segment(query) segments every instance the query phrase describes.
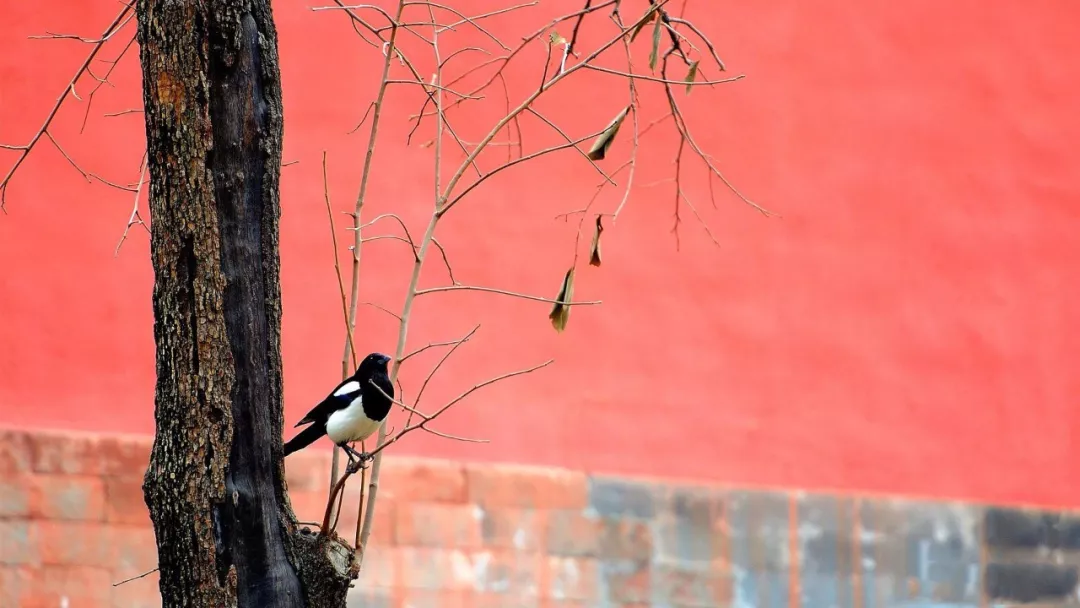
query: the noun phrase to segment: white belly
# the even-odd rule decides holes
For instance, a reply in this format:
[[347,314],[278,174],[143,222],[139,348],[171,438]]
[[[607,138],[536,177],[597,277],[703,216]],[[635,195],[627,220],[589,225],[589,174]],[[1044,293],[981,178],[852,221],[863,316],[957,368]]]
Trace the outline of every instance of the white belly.
[[372,435],[380,426],[382,422],[373,420],[366,416],[361,405],[361,399],[357,398],[347,408],[336,411],[329,416],[326,426],[328,436],[336,444],[348,442],[361,441]]

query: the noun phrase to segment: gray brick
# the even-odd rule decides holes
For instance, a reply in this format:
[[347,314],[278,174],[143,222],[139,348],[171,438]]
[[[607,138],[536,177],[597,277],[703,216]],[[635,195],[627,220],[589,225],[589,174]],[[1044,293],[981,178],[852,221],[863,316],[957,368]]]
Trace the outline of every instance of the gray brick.
[[1077,592],[1078,578],[1077,565],[1039,564],[1022,563],[1014,564],[1003,564],[993,563],[986,566],[986,593],[991,599],[1008,600],[1020,602],[1053,601],[1062,602]]
[[634,517],[646,519],[650,519],[656,515],[656,502],[658,489],[655,485],[646,483],[629,481],[614,478],[594,477],[589,479],[589,495],[590,505],[601,517]]
[[750,572],[787,572],[789,568],[788,511],[788,496],[782,493],[735,491],[729,493],[727,515],[730,532],[730,550],[732,566],[742,568]]
[[853,533],[855,509],[852,498],[821,494],[810,494],[800,498],[798,511],[799,559],[801,581],[802,605],[807,607],[826,606],[849,607],[854,605],[854,586],[852,580],[856,569],[854,564],[855,552]]
[[886,594],[890,600],[913,599],[964,602],[978,601],[978,569],[979,557],[978,536],[979,508],[954,503],[895,500],[866,500],[861,511],[863,534],[864,578],[877,577],[879,585],[891,581],[892,587]]
[[775,572],[750,572],[740,568],[733,571],[733,584],[731,605],[740,607],[749,606],[756,608],[789,608],[789,577],[787,573]]
[[709,568],[712,562],[723,558],[727,542],[726,532],[721,524],[723,494],[718,491],[700,488],[677,488],[672,492],[665,509],[654,521],[655,558],[660,563],[677,565],[687,569],[701,570]]
[[853,587],[851,579],[844,576],[809,573],[804,572],[800,578],[800,588],[801,592],[800,605],[806,608],[830,607],[841,608],[852,608],[854,604],[851,591]]
[[825,495],[809,495],[800,498],[798,509],[799,558],[801,571],[810,574],[834,575],[840,573],[841,553],[851,554],[849,530],[841,530],[840,522],[842,503],[833,496]]
[[1080,519],[1074,515],[1055,512],[995,507],[986,508],[983,519],[985,530],[985,542],[989,547],[1005,549],[1031,549],[1038,548],[1076,550],[1080,548]]

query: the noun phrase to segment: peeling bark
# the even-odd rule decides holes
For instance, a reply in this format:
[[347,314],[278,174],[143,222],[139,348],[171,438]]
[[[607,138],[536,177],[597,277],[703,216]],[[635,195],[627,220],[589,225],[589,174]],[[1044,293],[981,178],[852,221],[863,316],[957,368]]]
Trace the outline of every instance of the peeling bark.
[[351,549],[340,541],[300,534],[288,502],[282,460],[282,400],[278,226],[280,210],[278,194],[283,126],[276,34],[268,0],[140,0],[137,5],[149,166],[157,381],[155,393],[156,435],[143,486],[158,544],[161,594],[164,606],[209,606],[341,608],[356,571]]

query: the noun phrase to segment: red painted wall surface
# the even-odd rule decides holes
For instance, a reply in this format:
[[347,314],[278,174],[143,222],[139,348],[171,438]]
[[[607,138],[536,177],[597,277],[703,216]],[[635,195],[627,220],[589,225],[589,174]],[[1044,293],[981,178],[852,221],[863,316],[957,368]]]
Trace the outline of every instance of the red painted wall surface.
[[[671,234],[671,183],[636,189],[625,216],[605,233],[604,267],[582,269],[576,295],[605,301],[602,307],[577,309],[564,335],[552,331],[544,304],[477,294],[446,294],[419,301],[409,344],[455,338],[480,321],[482,330],[431,388],[430,406],[493,374],[555,357],[553,368],[492,387],[446,415],[442,430],[492,439],[484,446],[414,435],[395,449],[408,453],[550,464],[592,470],[1055,504],[1080,503],[1075,479],[1080,315],[1077,281],[1080,116],[1074,102],[1080,86],[1080,9],[1060,3],[790,2],[689,4],[733,70],[749,78],[685,99],[701,143],[742,190],[784,216],[766,220],[725,192],[712,210],[698,165],[688,189],[723,246],[715,248],[692,219],[684,222],[679,251]],[[112,254],[132,207],[129,195],[85,181],[46,143],[19,170],[8,193],[9,214],[0,219],[0,424],[150,433],[154,370],[148,238],[136,229],[115,259]],[[286,166],[282,180],[283,332],[287,420],[294,420],[339,377],[342,323],[320,178],[320,153],[328,149],[334,207],[346,211],[354,201],[365,137],[347,134],[373,97],[378,52],[358,41],[341,15],[308,11],[307,2],[277,3],[286,113]],[[571,257],[575,227],[552,217],[584,205],[599,177],[572,154],[490,181],[439,230],[460,281],[552,296]],[[21,144],[32,134],[87,50],[77,42],[26,40],[47,30],[96,35],[116,10],[115,2],[10,3],[0,28],[0,142]],[[139,104],[139,77],[134,52],[95,98],[84,135],[78,134],[86,103],[66,105],[53,132],[84,168],[122,182],[135,179],[143,132],[139,116],[101,117]],[[390,98],[367,217],[394,210],[421,233],[430,203],[432,149],[405,145],[406,119],[420,105],[417,91],[396,88]],[[586,73],[542,102],[543,110],[577,136],[601,127],[624,103],[623,86],[608,77]],[[363,299],[400,308],[410,258],[400,245],[384,240],[364,249]],[[669,132],[650,140],[639,177],[641,185],[669,175],[675,142]],[[361,350],[392,350],[396,323],[372,308],[361,314]],[[560,2],[490,24],[509,38],[577,2]],[[513,99],[535,86],[541,50],[532,48],[510,86]],[[491,113],[465,107],[455,119],[465,139],[478,140]],[[528,124],[525,142],[532,149],[557,142],[541,125]],[[405,374],[406,396],[413,395],[427,370],[418,365]],[[433,262],[422,277],[425,286],[446,284],[445,272]],[[643,121],[661,114],[663,103],[653,94],[646,96]],[[501,3],[472,1],[460,5],[475,14]],[[344,215],[336,217],[342,242],[349,236]],[[623,159],[629,143],[621,140],[612,154]],[[613,208],[618,195],[612,191],[599,203]],[[15,157],[0,150],[0,170]]]

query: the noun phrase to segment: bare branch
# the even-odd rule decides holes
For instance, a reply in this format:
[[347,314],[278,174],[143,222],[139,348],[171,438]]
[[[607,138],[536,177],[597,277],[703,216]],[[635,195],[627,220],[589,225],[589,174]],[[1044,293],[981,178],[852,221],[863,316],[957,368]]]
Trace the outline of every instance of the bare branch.
[[602,301],[585,301],[563,302],[553,299],[514,292],[481,286],[463,285],[451,285],[424,289],[416,292],[417,296],[438,292],[455,291],[478,291],[499,294],[529,300],[550,303],[559,303],[568,306],[597,305],[602,304]]
[[[399,5],[397,17],[393,17],[384,9],[376,5],[369,4],[349,5],[345,5],[339,2],[337,6],[329,6],[311,7],[311,11],[342,10],[349,12],[360,10],[371,10],[379,13],[389,21],[392,28],[398,27],[400,21],[402,9],[405,3],[399,3]],[[377,33],[374,29],[372,33]]]
[[[476,71],[493,64],[502,62],[502,66],[484,82],[468,93],[474,95],[489,87],[498,76],[517,55],[531,42],[560,23],[590,12],[617,5],[620,0],[607,0],[599,4],[555,18],[545,26],[538,29],[522,39],[522,43],[509,52],[509,54],[491,59],[476,66],[447,83],[447,86],[451,86]],[[609,43],[584,61],[589,62],[610,45]],[[426,113],[422,110],[416,117],[418,123],[425,117],[434,113]],[[501,124],[497,126],[496,132],[505,125]],[[528,99],[524,105],[531,103],[532,99]],[[458,99],[452,106],[462,102]],[[567,74],[573,70],[566,70]]]
[[478,443],[482,444],[486,443],[490,443],[490,439],[478,438],[472,438],[454,435],[433,429],[425,425],[420,427],[426,432],[445,439],[469,443]]
[[[401,363],[403,363],[410,358],[432,348],[447,346],[454,346],[464,341],[464,339],[458,339],[456,340],[437,342],[432,342],[425,346],[419,348],[407,354],[401,359]],[[470,332],[470,334],[474,332]]]
[[[452,199],[445,204],[439,209],[438,214],[443,215],[466,195],[492,176],[515,165],[525,162],[550,153],[569,148],[599,136],[606,128],[576,140],[543,149],[509,161],[482,175]],[[475,151],[479,151],[486,143],[482,142]]]
[[324,200],[327,211],[332,242],[332,248],[334,259],[334,267],[339,289],[345,327],[347,349],[342,361],[342,369],[343,379],[350,375],[349,354],[354,362],[358,360],[353,336],[353,328],[349,321],[349,315],[344,284],[338,253],[338,246],[334,224],[332,207],[328,184],[327,153],[324,149],[322,156],[322,168]]
[[[711,159],[698,145],[692,136],[669,84],[664,86],[664,90],[677,129],[681,137],[705,164],[712,174],[716,176],[741,200],[766,216],[774,215],[772,212],[749,199],[739,190],[716,168]],[[667,63],[665,57],[660,74],[666,78]]]
[[722,71],[726,70],[726,66],[717,53],[713,44],[710,39],[706,36],[691,22],[681,18],[669,17],[668,19],[670,23],[685,25],[687,27],[692,31],[703,41],[710,52],[714,60]]
[[402,438],[407,434],[419,428],[425,427],[428,423],[437,418],[451,407],[481,388],[512,377],[527,374],[544,368],[555,361],[551,359],[543,363],[524,369],[504,374],[479,383],[462,393],[420,422],[405,427],[395,435],[375,448],[369,455],[374,456]]
[[482,96],[472,95],[461,93],[451,89],[437,85],[422,82],[418,82],[414,80],[395,80],[388,80],[386,84],[396,84],[419,85],[425,88],[430,87],[439,89],[450,93],[463,99],[478,100],[485,98]]
[[693,204],[681,189],[679,191],[679,195],[684,203],[688,206],[712,242],[718,247],[720,247],[720,243],[714,235],[708,225],[701,216]]
[[137,224],[143,226],[149,235],[150,231],[143,219],[141,218],[139,210],[139,201],[147,166],[148,156],[145,152],[140,163],[138,185],[135,192],[133,208],[126,226],[114,252],[114,257],[118,256],[120,248],[126,239],[132,226]]
[[[587,12],[582,12],[578,17],[572,30],[572,34],[566,46],[566,52],[569,54],[573,53],[578,37],[580,28]],[[592,0],[586,0],[584,7],[584,9],[589,9],[591,5]],[[616,11],[618,6],[616,3]]]
[[[451,6],[425,1],[414,1],[406,2],[406,5],[424,5],[433,8],[444,10],[452,13],[461,18],[462,22],[447,26],[442,26],[441,30],[453,29],[454,25],[459,25],[463,22],[468,23],[500,46],[503,50],[510,51],[510,48],[503,43],[500,39],[492,34],[476,22],[480,17],[468,17],[458,11]],[[517,9],[511,8],[502,10],[501,12],[506,12]],[[489,16],[496,14],[500,14],[500,12],[495,12],[486,14]]]
[[[433,213],[418,250],[414,250],[413,270],[399,319],[399,330],[393,365],[390,371],[391,382],[397,381],[407,337],[407,332],[413,303],[422,267],[428,248],[434,237],[437,219]],[[370,537],[381,469],[382,457],[377,455],[372,460],[369,492],[367,503],[366,516],[362,523],[358,561],[362,564],[365,548]],[[437,88],[433,92],[425,88],[428,98],[435,103],[437,118],[434,170],[436,194],[439,188],[443,133],[445,124],[442,103],[443,91]],[[442,64],[438,43],[439,37],[437,29],[433,27],[432,50],[437,68],[433,84],[444,85],[442,78]],[[385,441],[387,430],[383,423],[379,428],[377,441],[380,445]],[[400,20],[405,4],[405,0],[399,0],[396,20]],[[423,80],[410,63],[409,67],[417,80]],[[364,176],[366,180],[370,164],[366,161]],[[430,6],[428,12],[433,24],[435,20]],[[388,51],[386,68],[389,69],[389,56],[393,53]],[[382,101],[380,92],[379,106],[376,111],[381,110]],[[371,147],[374,145],[374,127],[373,127]],[[384,70],[383,81],[389,78]],[[355,232],[359,239],[360,230]]]
[[463,47],[463,48],[456,50],[440,62],[440,67],[444,67],[451,59],[457,56],[466,52],[480,52],[487,55],[491,55],[488,51],[482,48],[478,47]]
[[[415,407],[407,404],[402,401],[389,396],[383,389],[372,382],[372,386],[379,392],[386,396],[389,400],[410,414],[409,419],[410,423],[413,415],[419,416],[425,423],[417,427],[431,434],[444,438],[459,441],[473,443],[489,443],[489,440],[485,439],[470,438],[448,434],[429,427],[425,424],[431,420],[432,416],[426,414]],[[392,435],[392,431],[387,434]]]
[[158,571],[160,569],[156,566],[155,568],[140,574],[118,582],[112,584],[113,587],[117,587],[124,584],[143,578]]
[[[433,236],[432,243],[439,251],[447,271],[452,284],[458,284],[456,279],[446,251],[443,245]],[[414,250],[414,257],[419,249],[407,238],[396,235],[377,235],[370,237],[364,237],[361,242],[368,242],[382,240],[390,240],[399,241],[411,245]]]
[[[571,138],[559,127],[554,123],[538,112],[534,108],[530,107],[526,110],[548,125],[557,132],[568,142],[572,142]],[[578,151],[605,179],[609,183],[613,185],[617,185],[611,177],[589,157],[587,153],[574,146],[574,149]]]
[[377,309],[395,318],[400,322],[402,318],[398,314],[376,303],[368,301],[363,301],[358,303],[359,304]]
[[21,153],[10,170],[0,182],[0,210],[4,210],[6,190],[12,177],[41,138],[46,132],[69,94],[73,92],[75,84],[87,69],[109,38],[119,30],[122,24],[126,23],[125,19],[132,10],[133,5],[125,5],[114,20],[106,29],[101,37],[101,41],[95,44],[93,48],[84,61],[76,71],[69,83],[64,87],[52,109],[39,129],[32,137],[28,144],[21,147]]
[[416,245],[409,232],[406,224],[397,214],[391,213],[386,213],[378,216],[366,223],[353,229],[358,231],[371,226],[383,219],[391,219],[396,221],[402,228],[405,234],[406,242],[415,249]]
[[[393,28],[387,41],[378,91],[372,109],[372,121],[361,176],[361,180],[353,213],[354,239],[352,250],[351,288],[349,301],[348,324],[350,335],[354,331],[357,311],[359,304],[360,261],[362,242],[361,215],[368,187],[386,91],[387,90],[391,63],[395,53],[398,28]],[[333,482],[338,474],[340,459],[340,450],[334,446],[331,473],[331,488],[339,487]],[[398,2],[396,17],[391,18],[380,8],[373,6],[373,10],[385,14],[392,24],[399,21],[404,7],[404,0]],[[355,24],[361,23],[381,39],[381,36],[351,10],[345,10]],[[345,349],[349,351],[352,338],[347,336]],[[347,377],[348,367],[343,365],[343,376]],[[374,500],[375,491],[373,486],[369,500]],[[344,7],[340,0],[334,0],[340,7]],[[340,481],[342,485],[347,477],[343,476]],[[362,550],[359,555],[360,562],[363,556]],[[329,500],[333,501],[333,489]]]
[[[516,108],[500,120],[496,124],[458,169],[448,183],[442,195],[442,199],[446,201],[438,211],[440,217],[461,199],[460,195],[449,201],[450,195],[464,173],[466,166],[477,157],[483,149],[497,134],[509,122],[528,107],[542,94],[573,73],[586,65],[616,43],[624,38],[624,31],[620,31],[618,35],[608,40],[580,62],[556,75],[538,88]],[[570,14],[574,16],[613,4],[615,0]],[[572,17],[565,16],[555,20],[553,24]],[[471,185],[467,190],[472,190],[483,178]],[[643,22],[649,15],[645,15],[637,21]],[[660,0],[659,7],[669,0]]]
[[103,78],[97,80],[99,81],[91,91],[88,96],[82,124],[80,128],[80,135],[84,132],[95,95],[102,85],[107,83],[112,86],[108,79],[120,61],[133,45],[135,41],[135,36],[133,35],[116,58],[111,63]]
[[[480,326],[478,323],[473,329],[468,332],[465,336],[455,342],[452,346],[443,356],[430,371],[422,384],[414,401],[415,405],[419,406],[423,393],[431,379],[437,372],[445,362],[457,349],[471,338],[479,330]],[[407,427],[411,419],[406,424]]]
[[515,5],[502,9],[500,9],[478,15],[438,28],[438,33],[452,29],[465,23],[470,23],[482,19],[507,13],[521,9],[538,5],[540,3],[535,0],[531,2]]
[[371,110],[374,106],[376,102],[371,102],[368,106],[366,110],[359,123],[351,130],[347,134],[351,135],[357,131],[366,121],[369,115]]
[[101,44],[109,40],[118,30],[123,28],[135,15],[133,11],[113,31],[107,31],[102,37],[94,39],[86,38],[77,35],[67,34],[58,34],[47,31],[45,35],[30,35],[27,39],[68,39],[90,44]]
[[128,109],[117,112],[111,113],[107,113],[103,114],[103,117],[116,117],[125,115],[138,113],[139,114],[143,113],[143,109]]
[[699,80],[691,82],[670,80],[654,77],[615,70],[591,64],[583,66],[588,69],[621,77],[673,85],[688,86],[694,87],[729,83],[743,79],[746,75],[742,74],[733,77],[720,80]]

